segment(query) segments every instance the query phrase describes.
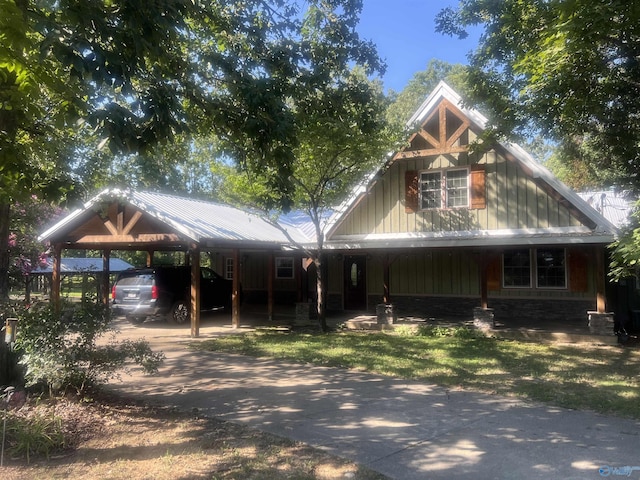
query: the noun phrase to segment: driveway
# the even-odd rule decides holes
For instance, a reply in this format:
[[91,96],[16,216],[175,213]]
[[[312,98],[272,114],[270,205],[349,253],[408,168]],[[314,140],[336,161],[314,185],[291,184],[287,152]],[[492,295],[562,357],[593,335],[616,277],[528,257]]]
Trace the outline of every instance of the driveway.
[[[128,338],[146,338],[154,349],[165,351],[166,359],[159,375],[151,377],[135,372],[109,385],[113,390],[144,399],[151,404],[172,406],[185,410],[197,409],[200,414],[247,425],[317,447],[367,466],[395,479],[583,479],[613,477],[640,478],[640,422],[614,417],[535,404],[493,395],[446,389],[427,383],[409,381],[335,368],[326,368],[230,354],[190,351],[189,327],[177,327],[159,323],[132,326],[118,320],[122,336]],[[214,317],[203,320],[198,341],[237,332]]]

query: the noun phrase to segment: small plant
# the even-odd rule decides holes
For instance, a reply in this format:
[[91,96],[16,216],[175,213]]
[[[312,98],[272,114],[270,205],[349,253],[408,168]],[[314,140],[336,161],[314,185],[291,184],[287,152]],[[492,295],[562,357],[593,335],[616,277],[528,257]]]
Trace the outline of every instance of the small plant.
[[12,457],[21,457],[26,459],[28,464],[32,455],[45,455],[48,459],[51,452],[63,449],[66,445],[61,419],[51,415],[33,415],[28,417],[24,417],[10,412],[7,419],[7,424],[6,439],[8,447],[8,451]]
[[108,308],[98,302],[86,298],[79,304],[64,303],[58,310],[52,304],[24,310],[19,317],[20,328],[16,342],[16,349],[21,355],[20,363],[25,367],[25,378],[27,386],[39,385],[48,386],[50,393],[71,387],[82,393],[86,387],[106,381],[117,376],[130,360],[142,366],[147,373],[155,373],[164,358],[163,353],[153,353],[146,341],[114,341],[96,343],[111,331]]

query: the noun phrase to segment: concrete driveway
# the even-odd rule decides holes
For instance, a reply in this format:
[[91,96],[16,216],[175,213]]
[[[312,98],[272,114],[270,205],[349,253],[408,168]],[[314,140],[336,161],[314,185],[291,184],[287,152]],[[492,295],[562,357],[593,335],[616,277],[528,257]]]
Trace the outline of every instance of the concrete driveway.
[[[302,365],[268,359],[188,350],[189,328],[156,323],[133,326],[117,321],[125,338],[146,338],[155,349],[164,351],[166,360],[158,376],[150,377],[135,372],[109,385],[113,390],[144,399],[151,404],[173,406],[186,410],[198,409],[200,414],[247,425],[311,445],[353,460],[395,479],[594,479],[608,477],[640,478],[640,422],[613,417],[534,404],[498,396],[446,389],[426,383],[402,380],[341,369]],[[203,321],[200,340],[237,332],[214,317]]]

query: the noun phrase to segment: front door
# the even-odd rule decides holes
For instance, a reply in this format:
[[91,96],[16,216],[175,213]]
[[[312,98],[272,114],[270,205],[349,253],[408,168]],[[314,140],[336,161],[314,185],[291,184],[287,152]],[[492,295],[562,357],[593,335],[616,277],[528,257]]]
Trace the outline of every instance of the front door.
[[367,306],[366,271],[366,256],[360,255],[344,256],[344,275],[345,287],[344,294],[346,310],[366,310]]

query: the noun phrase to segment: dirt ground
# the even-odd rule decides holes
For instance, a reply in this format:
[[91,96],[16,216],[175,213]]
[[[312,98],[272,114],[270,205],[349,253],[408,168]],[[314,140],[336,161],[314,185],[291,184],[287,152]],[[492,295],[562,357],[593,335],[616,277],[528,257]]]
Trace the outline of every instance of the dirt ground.
[[52,402],[30,402],[15,413],[27,416],[36,414],[59,418],[68,444],[65,449],[51,453],[49,457],[11,458],[5,445],[4,467],[0,476],[3,480],[42,479],[183,479],[339,479],[382,480],[386,477],[352,463],[299,443],[219,420],[200,418],[195,414],[148,407],[138,403],[114,398],[104,398],[91,402],[60,398]]

